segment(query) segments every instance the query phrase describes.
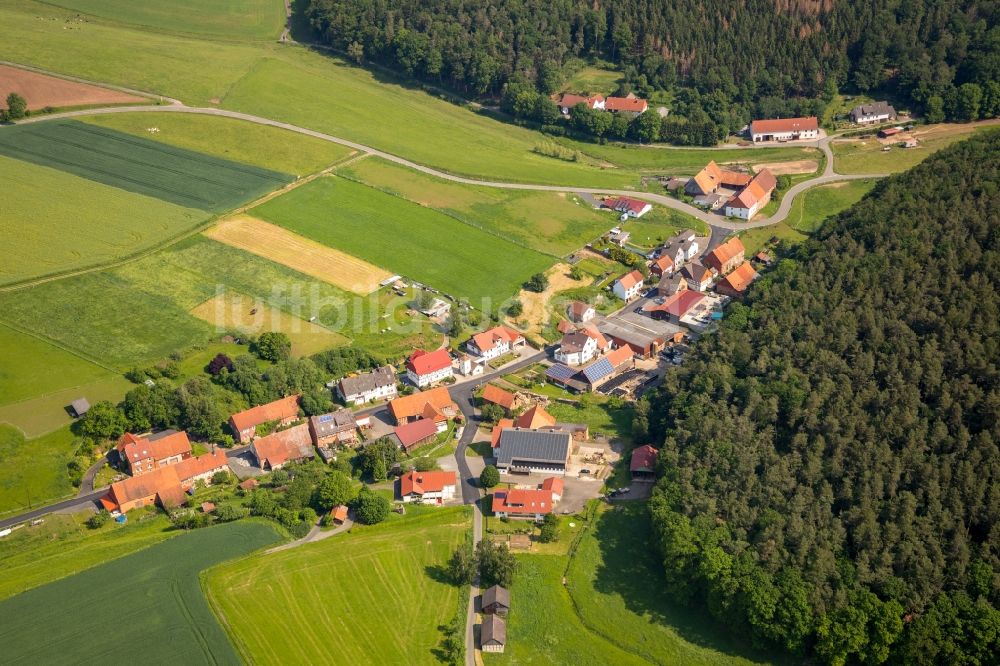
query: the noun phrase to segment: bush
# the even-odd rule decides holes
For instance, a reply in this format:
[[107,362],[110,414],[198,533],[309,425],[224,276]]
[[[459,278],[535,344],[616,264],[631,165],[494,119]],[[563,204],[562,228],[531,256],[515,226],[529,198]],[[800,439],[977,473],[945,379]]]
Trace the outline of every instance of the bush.
[[222,470],[217,472],[211,477],[211,481],[213,485],[220,485],[228,483],[231,478],[229,471]]
[[110,521],[111,517],[107,510],[102,509],[97,513],[90,517],[86,522],[87,527],[91,529],[98,529],[104,526]]
[[492,488],[498,485],[500,480],[499,470],[494,465],[487,465],[481,473],[479,479],[482,486],[486,488]]
[[454,552],[449,561],[448,566],[448,576],[455,585],[460,585],[471,584],[474,578],[477,566],[475,556],[470,544],[466,543],[461,546]]
[[539,540],[543,543],[549,543],[558,540],[559,535],[558,526],[558,518],[553,514],[548,514],[544,517],[540,532]]
[[515,299],[506,309],[507,315],[514,318],[519,317],[523,312],[523,303],[519,299]]
[[536,273],[530,277],[528,281],[523,285],[526,290],[538,293],[544,292],[548,285],[548,278],[542,273]]
[[298,539],[304,538],[310,531],[312,529],[313,523],[302,521],[298,521],[287,527],[289,532],[293,538]]
[[218,508],[215,512],[216,519],[221,522],[232,522],[247,517],[248,511],[243,508],[231,505],[225,505]]
[[257,355],[260,359],[276,362],[289,358],[291,351],[291,341],[285,333],[281,332],[268,331],[260,334],[256,340],[251,344],[251,351]]
[[370,525],[379,523],[385,520],[388,516],[391,509],[391,505],[388,499],[372,491],[365,487],[360,492],[357,498],[355,508],[355,512],[358,522]]
[[435,459],[425,456],[416,458],[413,462],[413,468],[419,472],[424,472],[432,470],[436,468],[437,464]]
[[207,526],[210,522],[209,515],[195,511],[187,511],[180,514],[176,514],[171,517],[176,528],[187,530],[195,529]]
[[223,353],[219,353],[207,364],[206,371],[213,376],[219,375],[223,370],[232,371],[233,369],[233,361],[229,356]]

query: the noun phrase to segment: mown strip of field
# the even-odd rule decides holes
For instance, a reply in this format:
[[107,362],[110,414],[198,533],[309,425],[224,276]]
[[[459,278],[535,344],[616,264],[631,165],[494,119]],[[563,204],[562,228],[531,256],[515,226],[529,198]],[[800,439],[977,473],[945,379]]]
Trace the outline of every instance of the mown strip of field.
[[554,259],[464,223],[450,216],[343,178],[323,177],[254,208],[253,214],[309,238],[363,259],[375,265],[430,285],[453,296],[474,299],[473,306],[492,309],[514,294],[524,280],[554,263]]
[[5,662],[14,663],[73,664],[82,663],[125,663],[139,659],[146,663],[195,663],[240,664],[240,660],[206,602],[200,586],[199,572],[220,562],[246,554],[279,540],[272,527],[256,522],[239,522],[198,530],[0,602],[0,638]]
[[65,171],[84,178],[179,205],[219,213],[251,200],[294,180],[288,175],[207,155],[109,129],[69,120],[16,125],[0,131],[0,154],[17,159]]
[[441,627],[448,625],[459,607],[460,589],[442,581],[439,575],[452,552],[466,537],[470,526],[468,508],[430,508],[372,527],[357,527],[333,538],[268,555],[259,555],[228,563],[209,572],[206,582],[209,597],[248,663],[271,664],[440,664],[436,651],[443,637]]

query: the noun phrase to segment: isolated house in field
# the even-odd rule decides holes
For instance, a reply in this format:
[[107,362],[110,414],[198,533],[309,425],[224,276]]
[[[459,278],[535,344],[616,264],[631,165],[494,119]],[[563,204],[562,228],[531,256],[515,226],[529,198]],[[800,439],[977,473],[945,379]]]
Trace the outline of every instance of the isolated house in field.
[[507,326],[498,326],[475,335],[465,344],[470,353],[485,360],[491,360],[499,357],[525,345],[526,341],[521,333]]
[[637,218],[641,217],[652,209],[652,205],[644,201],[638,199],[621,196],[619,197],[609,198],[604,200],[603,205],[622,214],[624,217]]
[[411,354],[406,363],[406,373],[409,380],[414,386],[421,388],[437,383],[453,376],[452,359],[447,349],[442,348],[429,352],[418,349]]
[[482,592],[481,599],[481,612],[484,614],[493,614],[506,615],[510,609],[510,592],[505,588],[498,585],[494,585]]
[[436,438],[439,433],[437,424],[431,418],[421,418],[414,421],[397,426],[393,431],[393,435],[400,447],[408,454],[419,446],[430,442]]
[[849,113],[852,122],[860,125],[875,124],[897,119],[897,115],[895,109],[885,101],[877,101],[869,103],[865,103],[855,106]]
[[658,450],[650,445],[644,445],[633,450],[630,462],[630,471],[633,481],[655,481]]
[[735,189],[745,187],[752,178],[751,174],[723,169],[712,160],[692,178],[685,184],[685,193],[691,196],[702,196],[714,194],[719,189],[723,187]]
[[690,262],[682,269],[681,274],[687,281],[689,289],[697,291],[705,291],[712,285],[712,272],[699,262]]
[[724,277],[716,286],[716,291],[721,294],[736,298],[742,297],[749,285],[760,276],[757,273],[749,262],[744,261],[741,265]]
[[326,448],[339,445],[354,446],[358,441],[357,424],[354,414],[348,409],[339,409],[334,412],[310,417],[309,422],[309,428],[315,445],[320,448]]
[[755,120],[750,123],[750,138],[754,143],[776,141],[781,142],[795,140],[815,139],[819,137],[819,130],[817,118],[813,116],[782,119]]
[[593,319],[596,315],[596,309],[591,305],[581,301],[572,301],[567,307],[567,316],[572,322],[579,323],[583,323]]
[[252,441],[256,436],[256,428],[261,425],[274,422],[279,426],[287,425],[297,420],[299,413],[298,407],[299,395],[293,395],[234,414],[229,418],[229,425],[237,442],[246,443]]
[[86,398],[81,397],[72,401],[70,407],[75,417],[79,418],[85,415],[90,410],[90,405]]
[[439,505],[454,498],[457,485],[457,474],[453,471],[434,471],[420,472],[413,470],[400,477],[400,495],[403,502],[431,502]]
[[749,220],[771,200],[772,194],[777,184],[777,180],[769,170],[763,168],[743,190],[726,202],[725,215]]
[[448,418],[454,418],[459,412],[458,406],[454,402],[445,387],[438,387],[397,398],[389,403],[389,410],[396,424],[400,425],[421,418],[426,418],[430,414],[434,415],[433,421],[440,424],[442,420],[447,421]]
[[265,471],[280,469],[290,462],[312,458],[315,454],[308,424],[302,424],[255,440],[251,445],[250,450],[260,468]]
[[569,115],[573,107],[578,104],[582,103],[592,110],[604,110],[605,106],[605,98],[599,94],[592,95],[588,97],[569,93],[565,93],[557,97],[557,103],[563,115]]
[[619,298],[627,302],[639,296],[644,284],[644,279],[642,273],[637,270],[633,270],[616,280],[612,287],[613,293]]
[[499,406],[505,410],[505,413],[510,413],[514,406],[515,398],[514,394],[492,384],[487,384],[484,388],[482,395],[482,401],[487,404],[494,404]]
[[128,468],[130,475],[137,476],[150,472],[157,468],[176,464],[192,456],[192,447],[186,433],[182,431],[167,430],[145,436],[137,436],[126,432],[119,440],[116,447],[119,458]]
[[503,653],[505,649],[506,639],[506,626],[504,620],[496,614],[487,614],[484,617],[480,630],[480,643],[482,652],[497,653]]
[[715,248],[704,257],[702,261],[705,266],[721,275],[727,274],[744,262],[745,254],[745,248],[741,240],[737,237],[733,237]]
[[338,396],[348,405],[359,405],[378,400],[387,400],[395,398],[397,394],[396,379],[395,372],[392,367],[387,365],[368,372],[341,379],[337,384],[336,389]]
[[550,491],[539,489],[511,489],[494,491],[491,507],[493,512],[499,518],[525,519],[539,521],[543,519],[546,514],[552,513],[553,509],[552,495]]

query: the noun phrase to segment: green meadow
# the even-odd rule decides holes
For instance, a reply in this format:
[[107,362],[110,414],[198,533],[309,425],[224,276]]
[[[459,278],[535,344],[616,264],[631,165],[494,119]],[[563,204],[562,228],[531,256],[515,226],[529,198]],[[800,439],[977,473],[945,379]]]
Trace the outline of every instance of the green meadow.
[[377,266],[432,286],[452,296],[474,299],[490,298],[494,307],[514,294],[532,274],[543,271],[553,263],[553,258],[523,247],[442,213],[356,182],[331,176],[318,179],[253,209],[252,214],[311,239],[365,260]]
[[66,470],[67,463],[72,459],[74,451],[73,436],[68,428],[63,428],[33,440],[26,440],[21,432],[12,426],[0,423],[0,515],[18,509],[24,509],[74,494],[77,490],[70,483]]
[[449,181],[412,170],[382,159],[373,157],[354,162],[337,173],[425,206],[440,210],[471,225],[547,254],[564,256],[592,241],[617,223],[617,217],[609,212],[596,211],[585,201],[573,194],[512,190],[466,185]]
[[[70,386],[83,385],[106,377],[111,374],[109,370],[40,339],[9,327],[0,323],[0,405],[4,405],[55,391]],[[58,373],[51,371],[58,367]]]
[[206,586],[211,602],[246,663],[321,664],[439,664],[436,652],[443,637],[442,626],[448,625],[466,599],[461,589],[440,580],[451,552],[468,536],[470,514],[466,507],[431,509],[371,527],[358,527],[329,539],[267,555],[259,554],[218,567],[207,573]]
[[242,521],[197,530],[12,597],[0,602],[0,639],[4,647],[4,660],[13,663],[75,664],[80,663],[123,663],[135,660],[140,653],[144,663],[190,663],[241,664],[239,658],[205,600],[200,583],[200,572],[221,562],[247,554],[279,540],[276,531],[266,524]]
[[302,176],[319,171],[348,156],[352,151],[341,145],[283,129],[222,117],[171,112],[145,112],[141,113],[120,113],[83,117],[84,122],[241,163],[290,174]]
[[806,233],[815,232],[824,220],[848,208],[865,196],[875,186],[877,179],[861,180],[846,181],[810,188],[796,198],[793,202],[785,223],[794,229]]
[[52,4],[74,11],[162,32],[190,33],[215,39],[277,39],[284,25],[285,17],[283,4],[281,0],[176,0],[166,2],[159,0],[53,0]]
[[935,152],[966,138],[973,132],[988,131],[987,125],[953,124],[948,123],[917,128],[913,134],[918,140],[918,146],[914,148],[903,148],[896,144],[892,145],[888,151],[883,151],[883,144],[874,138],[860,139],[847,139],[834,141],[830,144],[834,154],[834,166],[837,173],[846,174],[887,173],[897,173],[907,170],[921,162]]

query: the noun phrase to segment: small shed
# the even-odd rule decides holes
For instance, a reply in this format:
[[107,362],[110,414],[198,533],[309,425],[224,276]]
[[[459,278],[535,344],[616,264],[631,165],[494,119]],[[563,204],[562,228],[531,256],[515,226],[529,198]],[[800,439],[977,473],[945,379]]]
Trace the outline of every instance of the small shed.
[[504,620],[497,615],[485,615],[481,628],[480,638],[481,648],[483,652],[501,653],[504,652],[506,640],[506,626]]
[[481,596],[481,606],[483,614],[495,614],[506,615],[510,608],[510,592],[505,588],[498,585],[494,585],[483,592]]
[[201,511],[206,514],[214,512],[216,508],[215,504],[211,502],[205,502],[201,504]]
[[255,489],[259,484],[258,479],[251,478],[243,481],[238,486],[241,490],[248,491]]
[[72,401],[71,406],[74,416],[78,418],[83,416],[90,410],[90,405],[85,396]]
[[331,518],[335,525],[342,525],[347,520],[348,514],[348,506],[343,505],[334,506],[330,513]]

